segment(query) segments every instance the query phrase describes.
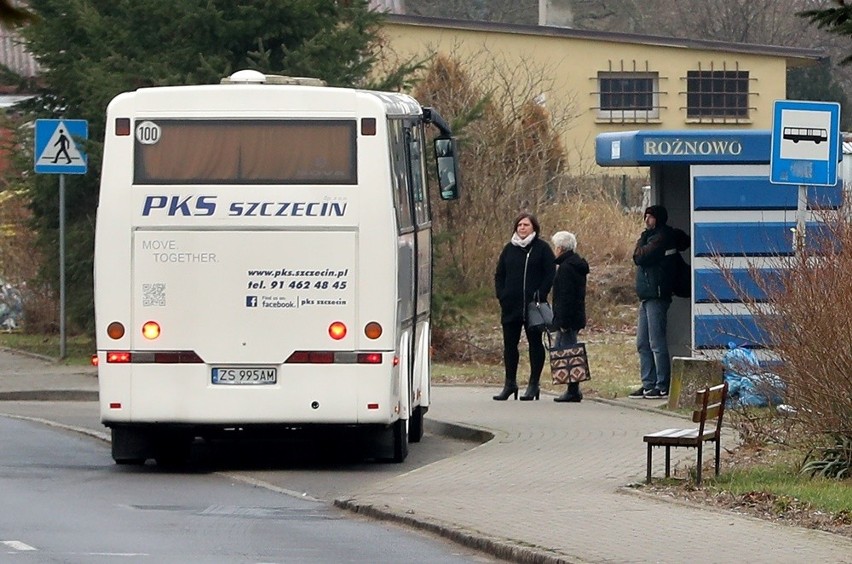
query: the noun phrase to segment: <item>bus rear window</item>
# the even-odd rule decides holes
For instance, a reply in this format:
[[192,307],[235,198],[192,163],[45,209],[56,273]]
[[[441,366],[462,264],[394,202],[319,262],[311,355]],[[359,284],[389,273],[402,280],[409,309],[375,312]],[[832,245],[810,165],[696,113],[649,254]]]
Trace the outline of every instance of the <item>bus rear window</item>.
[[357,184],[356,122],[351,120],[194,120],[149,119],[135,121],[134,184]]

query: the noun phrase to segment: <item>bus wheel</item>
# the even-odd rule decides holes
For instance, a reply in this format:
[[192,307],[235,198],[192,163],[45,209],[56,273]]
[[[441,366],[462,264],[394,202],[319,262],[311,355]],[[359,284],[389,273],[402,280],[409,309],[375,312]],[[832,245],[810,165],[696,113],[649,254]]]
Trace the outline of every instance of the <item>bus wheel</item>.
[[424,431],[424,411],[421,406],[417,406],[414,410],[409,419],[408,440],[411,443],[417,443],[421,441]]

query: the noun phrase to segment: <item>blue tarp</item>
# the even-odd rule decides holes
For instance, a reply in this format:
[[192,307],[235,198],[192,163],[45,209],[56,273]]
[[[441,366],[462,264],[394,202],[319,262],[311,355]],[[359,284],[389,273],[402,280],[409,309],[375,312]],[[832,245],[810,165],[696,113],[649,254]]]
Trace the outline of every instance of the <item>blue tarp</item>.
[[754,352],[730,342],[728,346],[728,350],[723,357],[722,362],[725,370],[724,375],[725,380],[728,384],[728,406],[734,406],[765,407],[771,405],[778,406],[782,401],[782,395],[785,388],[783,381],[776,375],[762,370],[758,359]]
[[23,316],[23,302],[21,294],[17,289],[0,278],[0,329],[10,331],[18,328],[22,322]]

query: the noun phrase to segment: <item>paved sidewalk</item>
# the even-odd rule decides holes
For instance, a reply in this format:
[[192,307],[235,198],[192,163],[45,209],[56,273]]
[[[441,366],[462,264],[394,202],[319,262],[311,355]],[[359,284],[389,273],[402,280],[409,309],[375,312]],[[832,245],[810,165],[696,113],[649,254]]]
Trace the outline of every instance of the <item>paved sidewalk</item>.
[[[493,439],[468,451],[371,486],[356,488],[334,503],[368,515],[406,523],[438,533],[513,561],[543,563],[557,562],[786,563],[852,563],[852,541],[836,535],[767,522],[726,512],[663,501],[625,486],[644,481],[645,451],[642,434],[670,426],[682,426],[686,421],[648,408],[656,403],[636,400],[619,402],[585,401],[579,404],[555,404],[548,395],[537,402],[493,402],[490,397],[498,388],[435,387],[427,424],[432,431],[462,428],[477,429],[494,435]],[[89,399],[96,399],[97,381],[94,368],[70,368],[0,350],[0,399],[34,399],[37,394],[78,394]],[[679,460],[694,464],[694,450],[676,449],[673,463]],[[655,455],[655,475],[662,475],[662,451]]]

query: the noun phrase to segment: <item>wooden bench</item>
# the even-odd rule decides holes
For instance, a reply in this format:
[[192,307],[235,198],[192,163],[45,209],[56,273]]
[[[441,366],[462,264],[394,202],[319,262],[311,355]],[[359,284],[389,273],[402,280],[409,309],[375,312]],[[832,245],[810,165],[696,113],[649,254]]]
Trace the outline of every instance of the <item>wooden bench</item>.
[[[665,447],[665,476],[670,477],[670,448],[675,447],[697,448],[696,484],[700,485],[702,480],[702,450],[705,442],[715,442],[715,475],[719,476],[720,466],[720,435],[728,388],[727,382],[697,391],[695,397],[695,408],[692,415],[692,421],[699,424],[698,428],[682,429],[668,429],[645,435],[643,440],[647,445],[647,472],[646,479],[647,483],[651,483],[652,464],[652,448],[658,446]],[[709,419],[710,429],[706,426]]]

